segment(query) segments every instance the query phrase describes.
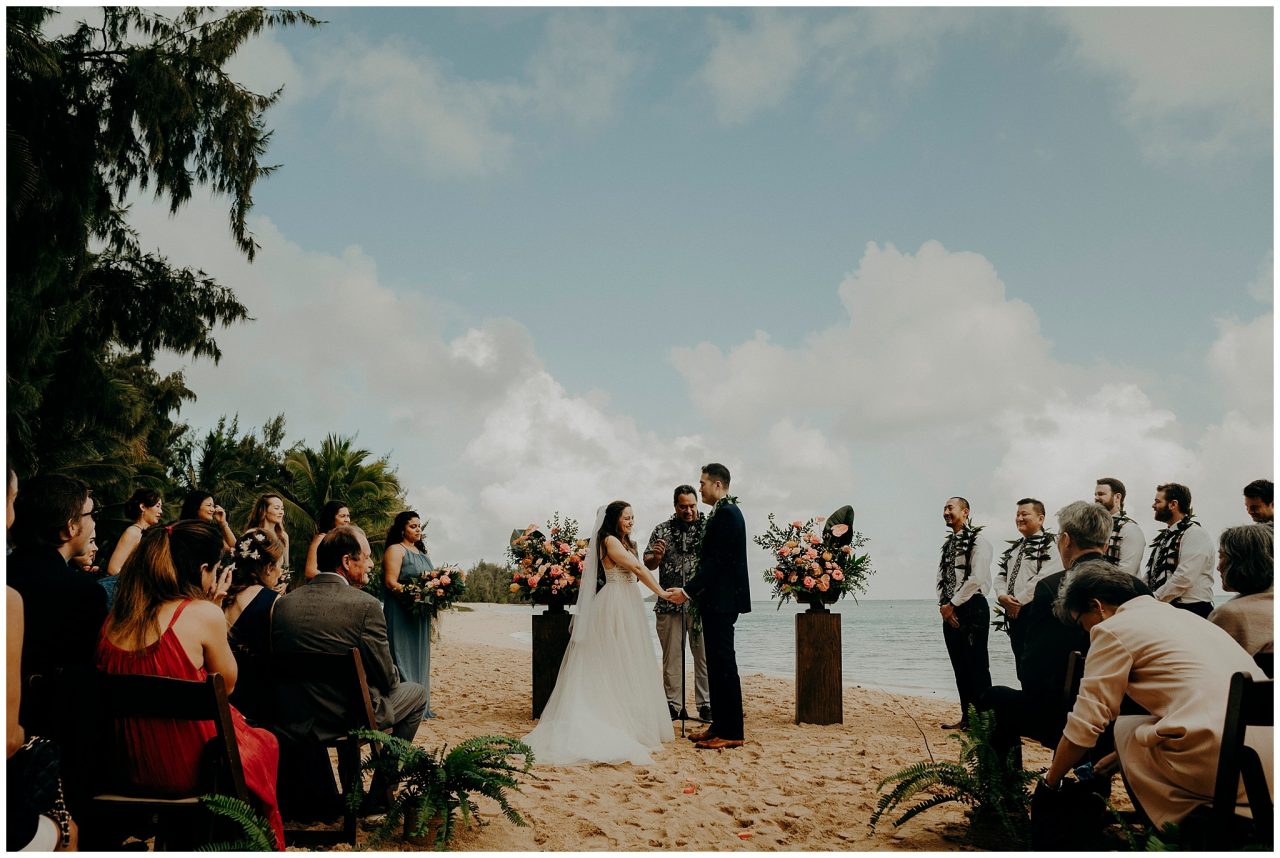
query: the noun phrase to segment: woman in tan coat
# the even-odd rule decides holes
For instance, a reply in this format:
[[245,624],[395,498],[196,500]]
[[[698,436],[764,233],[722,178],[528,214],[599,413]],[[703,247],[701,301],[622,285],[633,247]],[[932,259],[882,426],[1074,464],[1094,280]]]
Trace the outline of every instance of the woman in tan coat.
[[[1195,807],[1212,803],[1230,679],[1235,672],[1245,672],[1259,680],[1267,678],[1240,645],[1216,625],[1136,591],[1134,577],[1118,569],[1083,572],[1069,582],[1059,602],[1059,617],[1065,622],[1076,622],[1090,633],[1091,641],[1078,697],[1044,781],[1054,788],[1114,719],[1116,747],[1124,777],[1136,804],[1157,827],[1184,819]],[[1271,783],[1271,729],[1249,731],[1249,744],[1258,750]],[[1116,717],[1125,694],[1151,715]],[[1242,788],[1239,801],[1246,804]]]

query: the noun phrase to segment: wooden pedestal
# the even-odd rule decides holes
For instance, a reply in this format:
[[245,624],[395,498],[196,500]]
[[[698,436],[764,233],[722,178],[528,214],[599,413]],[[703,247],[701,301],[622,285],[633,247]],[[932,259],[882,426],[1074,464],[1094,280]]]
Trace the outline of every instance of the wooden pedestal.
[[562,604],[551,604],[546,612],[532,615],[532,719],[539,718],[554,689],[560,666],[569,642],[571,617]]
[[795,723],[828,724],[843,723],[842,696],[842,661],[840,613],[812,610],[796,615],[795,639],[796,667],[795,693]]

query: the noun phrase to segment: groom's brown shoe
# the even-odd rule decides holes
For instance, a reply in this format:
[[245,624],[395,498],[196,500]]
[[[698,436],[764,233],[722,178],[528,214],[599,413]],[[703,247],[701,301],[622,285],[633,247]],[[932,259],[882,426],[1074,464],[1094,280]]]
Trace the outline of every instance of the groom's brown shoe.
[[710,727],[709,727],[704,730],[696,732],[692,732],[688,734],[687,738],[695,743],[707,741],[716,738]]
[[742,739],[735,740],[725,739],[716,737],[703,741],[696,742],[696,747],[702,749],[713,749],[718,750],[730,748],[742,747],[744,743]]

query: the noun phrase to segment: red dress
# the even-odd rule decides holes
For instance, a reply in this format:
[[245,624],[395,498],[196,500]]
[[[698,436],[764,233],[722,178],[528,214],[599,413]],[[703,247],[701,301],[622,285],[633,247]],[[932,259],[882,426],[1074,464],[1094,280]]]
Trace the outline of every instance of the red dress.
[[[197,778],[202,748],[217,734],[213,721],[194,722],[153,719],[122,719],[117,722],[117,735],[127,752],[127,759],[119,761],[119,769],[132,784],[177,795],[190,794],[198,788]],[[97,667],[107,673],[158,676],[199,681],[206,680],[207,670],[194,666],[172,628],[189,602],[184,601],[174,613],[168,627],[156,642],[138,651],[126,651],[111,643],[104,632],[99,641],[96,657]],[[277,738],[266,730],[249,726],[240,713],[232,706],[231,713],[247,788],[264,810],[274,831],[279,849],[284,850],[283,825],[276,798],[276,788],[279,748]]]

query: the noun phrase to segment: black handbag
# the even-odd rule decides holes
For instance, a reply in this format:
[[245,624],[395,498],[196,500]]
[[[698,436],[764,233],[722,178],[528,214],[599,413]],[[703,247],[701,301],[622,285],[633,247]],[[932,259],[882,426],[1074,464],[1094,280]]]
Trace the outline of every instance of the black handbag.
[[20,850],[29,843],[34,836],[40,815],[49,816],[60,828],[63,848],[70,845],[70,817],[65,807],[60,774],[60,753],[57,745],[46,738],[33,736],[7,760],[8,815],[7,849],[11,851]]
[[1099,778],[1083,781],[1065,777],[1056,790],[1040,780],[1032,797],[1031,812],[1031,847],[1033,851],[1093,851],[1099,849],[1106,820],[1107,803],[1102,791],[1109,792],[1110,779]]

